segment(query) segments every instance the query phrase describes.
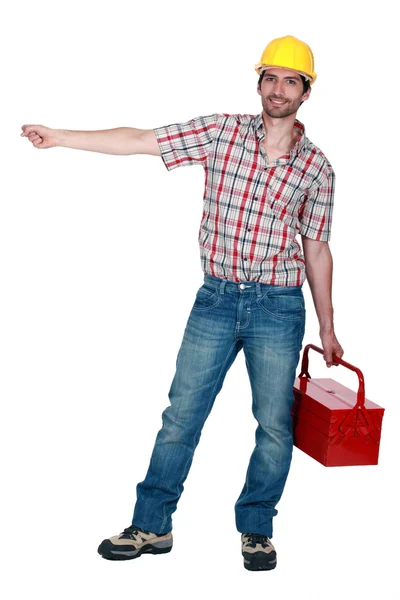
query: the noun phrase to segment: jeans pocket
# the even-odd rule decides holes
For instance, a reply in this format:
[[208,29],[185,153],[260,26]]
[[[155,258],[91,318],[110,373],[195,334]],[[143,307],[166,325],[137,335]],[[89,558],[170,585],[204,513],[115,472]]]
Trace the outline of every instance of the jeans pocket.
[[305,306],[303,294],[281,293],[268,293],[256,301],[264,312],[277,319],[282,320],[300,320],[305,318]]
[[305,331],[306,317],[306,312],[304,309],[304,318],[303,318],[299,332],[299,350],[303,349],[302,348]]
[[193,307],[193,310],[197,310],[199,311],[208,309],[212,308],[218,304],[221,300],[219,290],[213,287],[208,284],[203,284],[197,292],[195,300]]

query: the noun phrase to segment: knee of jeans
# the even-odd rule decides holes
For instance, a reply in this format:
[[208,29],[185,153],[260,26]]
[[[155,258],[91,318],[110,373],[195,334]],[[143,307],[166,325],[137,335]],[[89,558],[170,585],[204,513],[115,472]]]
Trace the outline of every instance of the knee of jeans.
[[199,418],[196,419],[193,415],[176,411],[173,406],[169,406],[162,413],[163,430],[164,436],[168,436],[171,441],[184,441],[189,438],[193,439],[197,432],[202,429],[203,424],[203,420]]
[[264,426],[260,426],[257,433],[257,446],[259,447],[261,456],[264,458],[265,462],[280,465],[291,461],[293,449],[293,439],[291,427],[285,427],[280,430],[274,427]]
[[288,417],[277,422],[271,423],[270,422],[266,423],[259,421],[259,425],[256,432],[256,441],[259,445],[272,448],[280,449],[284,451],[292,446],[293,434],[292,419],[290,415]]

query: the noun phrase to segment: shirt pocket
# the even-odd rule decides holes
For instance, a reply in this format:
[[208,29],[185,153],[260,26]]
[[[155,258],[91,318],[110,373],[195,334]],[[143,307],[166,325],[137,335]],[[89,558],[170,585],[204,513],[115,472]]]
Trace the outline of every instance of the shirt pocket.
[[304,200],[304,194],[303,190],[289,188],[282,191],[280,185],[278,185],[267,191],[267,199],[268,205],[275,217],[294,229],[297,228],[299,214],[301,206]]
[[282,181],[282,178],[277,178],[268,186],[267,193],[267,200],[269,207],[276,218],[283,222],[290,227],[298,230],[298,220],[300,211],[306,196],[307,190],[303,187],[304,183],[300,177],[293,174],[286,181]]

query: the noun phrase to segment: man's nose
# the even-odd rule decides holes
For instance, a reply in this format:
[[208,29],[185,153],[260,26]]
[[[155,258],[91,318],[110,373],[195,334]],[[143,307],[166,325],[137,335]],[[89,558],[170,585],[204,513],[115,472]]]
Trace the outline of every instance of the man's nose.
[[283,88],[283,82],[281,81],[276,81],[275,83],[274,90],[275,94],[282,96],[284,95]]

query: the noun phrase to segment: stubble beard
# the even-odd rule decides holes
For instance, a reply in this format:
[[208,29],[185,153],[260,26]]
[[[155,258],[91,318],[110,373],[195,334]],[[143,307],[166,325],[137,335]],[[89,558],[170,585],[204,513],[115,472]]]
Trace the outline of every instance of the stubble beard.
[[263,98],[262,103],[263,109],[266,114],[272,118],[283,118],[296,113],[300,105],[301,100],[297,101],[290,101],[288,102],[285,98],[286,102],[282,107],[278,107],[280,106],[272,107],[269,102],[269,98]]

